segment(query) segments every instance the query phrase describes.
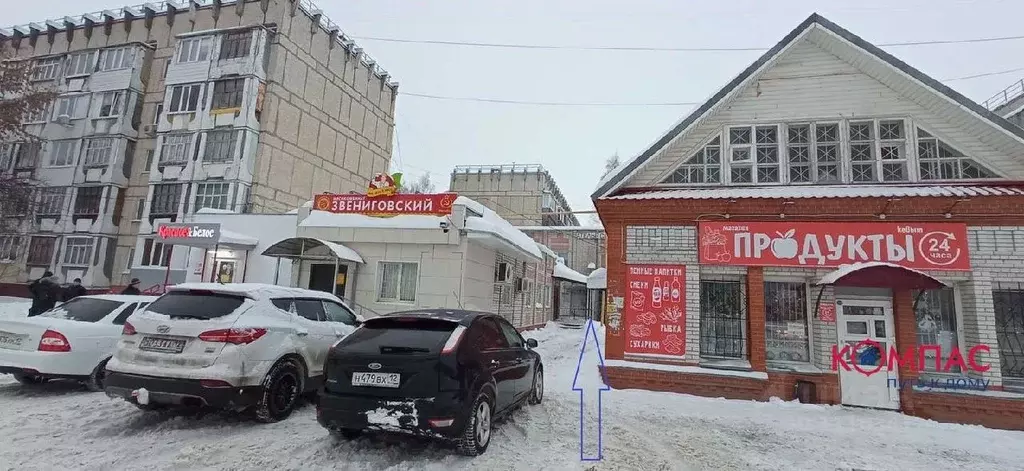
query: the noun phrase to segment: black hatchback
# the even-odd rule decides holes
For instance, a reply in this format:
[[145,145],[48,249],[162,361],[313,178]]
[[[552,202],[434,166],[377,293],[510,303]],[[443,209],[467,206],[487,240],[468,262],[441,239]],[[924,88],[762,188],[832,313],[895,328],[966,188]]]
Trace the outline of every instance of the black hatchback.
[[487,313],[459,310],[418,310],[391,314],[366,320],[362,326],[333,346],[328,354],[324,368],[325,384],[320,391],[317,409],[318,422],[333,433],[346,439],[355,438],[365,431],[393,432],[438,438],[455,442],[461,454],[477,456],[488,448],[493,420],[508,414],[524,403],[539,404],[543,397],[543,367],[535,339],[525,340],[515,328],[502,317]]

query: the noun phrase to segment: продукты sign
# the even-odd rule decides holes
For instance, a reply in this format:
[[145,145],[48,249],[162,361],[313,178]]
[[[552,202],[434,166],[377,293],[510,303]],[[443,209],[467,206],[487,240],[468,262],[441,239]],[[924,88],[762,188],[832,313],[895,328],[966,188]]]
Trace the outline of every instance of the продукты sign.
[[685,352],[685,303],[685,266],[677,265],[646,265],[632,264],[627,266],[627,295],[623,311],[626,336],[625,352],[637,354],[655,354],[675,356],[683,356]]

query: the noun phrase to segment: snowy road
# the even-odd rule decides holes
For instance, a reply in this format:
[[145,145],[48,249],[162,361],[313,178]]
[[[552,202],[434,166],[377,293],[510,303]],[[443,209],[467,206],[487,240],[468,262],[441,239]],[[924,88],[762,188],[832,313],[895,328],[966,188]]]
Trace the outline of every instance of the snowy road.
[[[336,442],[315,422],[313,407],[306,406],[284,423],[260,425],[222,414],[192,417],[145,414],[126,403],[60,383],[24,389],[8,376],[0,375],[0,469],[264,469],[441,470],[464,469],[509,470],[583,470],[595,465],[580,463],[578,447],[579,398],[571,389],[582,331],[550,327],[535,333],[549,374],[545,403],[518,412],[512,420],[499,426],[485,455],[472,459],[456,456],[449,450],[433,444],[405,440],[382,443],[364,439],[354,442]],[[605,460],[596,469],[653,470],[722,469],[890,470],[985,469],[997,470],[1020,469],[1024,459],[1024,433],[991,430],[978,427],[940,424],[893,413],[779,402],[765,403],[725,400],[640,391],[612,391],[605,394],[604,430]]]

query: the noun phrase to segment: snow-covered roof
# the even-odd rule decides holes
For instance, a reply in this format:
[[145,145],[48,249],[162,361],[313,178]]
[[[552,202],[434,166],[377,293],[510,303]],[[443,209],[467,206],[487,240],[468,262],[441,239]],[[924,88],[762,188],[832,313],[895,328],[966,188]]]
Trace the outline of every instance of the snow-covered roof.
[[841,265],[840,267],[822,277],[816,284],[819,285],[827,285],[834,284],[846,276],[859,270],[876,267],[891,267],[916,273],[923,277],[931,279],[942,285],[946,284],[923,272],[892,263],[884,262],[857,262],[857,263]]
[[553,277],[583,284],[587,283],[588,277],[572,269],[561,263],[556,263],[553,272]]
[[542,253],[553,258],[557,259],[558,257],[557,253],[545,245],[543,244],[537,243],[538,246]]
[[306,289],[259,283],[207,283],[184,283],[168,287],[168,291],[204,290],[219,293],[243,295],[257,300],[284,297],[313,297],[338,301],[336,297],[330,293]]
[[588,232],[599,232],[604,231],[603,226],[515,226],[517,229],[525,231],[530,231],[561,232],[571,232],[575,231]]
[[255,247],[259,242],[258,238],[253,237],[229,230],[221,229],[219,239],[219,243],[224,244],[237,245],[242,246]]
[[204,207],[197,210],[195,214],[239,214],[234,211],[223,209]]
[[484,217],[466,217],[465,229],[468,234],[484,234],[498,239],[512,246],[520,251],[537,259],[543,260],[543,254],[536,242],[526,234],[516,229],[512,225],[492,211],[485,209]]
[[732,199],[755,198],[840,198],[863,197],[961,197],[1015,195],[1024,195],[1024,189],[1010,186],[902,186],[856,185],[803,186],[787,185],[786,186],[756,187],[704,188],[652,191],[619,195],[602,198],[613,200],[652,200],[675,199]]
[[602,267],[595,270],[587,277],[587,285],[588,289],[606,289],[607,281],[607,272],[606,268]]

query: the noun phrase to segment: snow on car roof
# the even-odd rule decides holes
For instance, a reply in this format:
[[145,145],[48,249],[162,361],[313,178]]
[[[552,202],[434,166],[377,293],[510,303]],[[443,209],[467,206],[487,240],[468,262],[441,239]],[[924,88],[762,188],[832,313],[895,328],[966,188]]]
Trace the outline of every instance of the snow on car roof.
[[97,295],[89,295],[79,296],[82,298],[89,298],[123,302],[131,302],[148,301],[150,302],[158,298],[158,296],[140,295],[107,294],[99,294]]
[[338,301],[338,298],[330,293],[306,289],[259,283],[228,283],[224,284],[206,282],[208,283],[184,283],[168,287],[169,291],[205,290],[219,293],[244,295],[256,299],[267,299],[285,297],[313,297]]

